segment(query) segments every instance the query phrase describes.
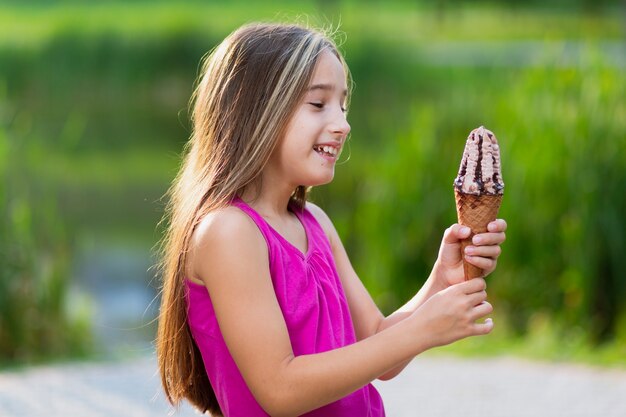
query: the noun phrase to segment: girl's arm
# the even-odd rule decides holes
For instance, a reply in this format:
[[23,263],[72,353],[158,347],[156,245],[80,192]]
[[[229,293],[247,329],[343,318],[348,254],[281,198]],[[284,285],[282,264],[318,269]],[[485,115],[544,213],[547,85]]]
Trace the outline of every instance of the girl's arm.
[[[469,235],[469,231],[456,224],[447,229],[444,234],[438,258],[429,277],[419,292],[403,306],[387,317],[382,314],[354,270],[339,236],[330,219],[322,209],[310,202],[307,206],[315,216],[329,237],[338,272],[347,297],[358,340],[363,340],[398,323],[411,315],[427,300],[436,293],[454,284],[464,281],[461,253],[460,248],[460,241]],[[500,251],[499,245],[505,240],[506,221],[498,220],[489,225],[489,233],[475,236],[484,239],[471,248],[474,252],[469,261],[484,269],[485,276],[492,272],[495,268]],[[388,380],[400,373],[412,358],[387,373],[378,377],[382,380]]]
[[491,306],[485,302],[484,280],[479,279],[453,286],[433,296],[413,314],[364,340],[342,348],[312,355],[294,356],[284,319],[274,292],[269,271],[267,246],[257,227],[246,215],[235,208],[230,207],[207,216],[194,233],[189,273],[204,282],[210,294],[221,331],[231,354],[253,395],[266,412],[274,416],[295,416],[340,399],[430,347],[445,344],[468,336],[489,333],[492,323],[477,324],[476,320],[491,312]]

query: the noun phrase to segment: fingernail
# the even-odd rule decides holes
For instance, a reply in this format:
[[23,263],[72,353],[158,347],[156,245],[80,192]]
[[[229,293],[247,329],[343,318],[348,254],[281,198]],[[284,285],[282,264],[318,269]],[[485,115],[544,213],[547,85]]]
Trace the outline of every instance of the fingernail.
[[496,229],[497,225],[494,223],[489,223],[488,225],[488,229],[490,232],[494,232]]
[[470,233],[471,231],[472,230],[468,227],[462,227],[460,230],[460,232],[464,235],[466,235]]
[[474,244],[478,244],[482,243],[483,239],[481,237],[477,236],[475,236],[472,240]]
[[472,255],[474,252],[474,248],[470,246],[467,246],[465,249],[465,253],[469,255]]

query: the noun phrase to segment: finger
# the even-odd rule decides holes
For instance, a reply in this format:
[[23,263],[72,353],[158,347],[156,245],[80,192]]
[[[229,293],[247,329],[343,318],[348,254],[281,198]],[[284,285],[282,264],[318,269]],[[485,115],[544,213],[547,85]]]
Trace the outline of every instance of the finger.
[[502,243],[506,240],[506,236],[504,232],[500,233],[486,233],[476,234],[472,239],[472,244],[477,245],[497,245]]
[[505,232],[508,226],[505,220],[501,219],[496,219],[488,224],[487,228],[489,232]]
[[464,283],[459,284],[463,293],[468,295],[487,290],[486,289],[486,281],[481,277],[477,278],[474,278],[468,281],[462,282]]
[[475,321],[493,312],[493,307],[489,302],[485,301],[483,301],[483,302],[474,307],[474,308],[472,312],[472,321]]
[[473,326],[473,332],[476,336],[477,335],[487,334],[491,332],[494,326],[493,321],[491,318],[487,318],[483,323],[475,323]]
[[497,245],[493,245],[489,246],[467,246],[464,251],[466,255],[473,256],[483,257],[495,259],[501,254],[501,247]]
[[[476,308],[477,306],[481,305],[486,302],[487,298],[487,294],[485,290],[468,295],[468,303],[472,308]],[[476,319],[479,317],[481,316],[477,316]]]
[[495,269],[496,264],[496,260],[491,258],[487,258],[476,256],[470,256],[466,255],[464,258],[465,260],[475,266],[484,270],[491,270]]
[[469,237],[471,233],[471,228],[461,225],[457,223],[451,226],[445,231],[443,241],[447,244],[454,244]]

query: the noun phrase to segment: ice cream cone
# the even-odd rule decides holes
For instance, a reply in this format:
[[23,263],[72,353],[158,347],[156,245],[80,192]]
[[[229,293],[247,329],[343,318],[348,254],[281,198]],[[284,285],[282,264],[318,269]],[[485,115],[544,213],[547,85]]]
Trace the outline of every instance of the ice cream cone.
[[[502,195],[475,195],[462,193],[455,189],[456,204],[458,220],[459,224],[469,227],[471,230],[471,235],[466,239],[461,242],[461,253],[464,254],[465,247],[471,244],[473,235],[487,232],[487,227],[488,223],[496,219],[501,203]],[[463,260],[465,280],[483,276],[483,270]]]

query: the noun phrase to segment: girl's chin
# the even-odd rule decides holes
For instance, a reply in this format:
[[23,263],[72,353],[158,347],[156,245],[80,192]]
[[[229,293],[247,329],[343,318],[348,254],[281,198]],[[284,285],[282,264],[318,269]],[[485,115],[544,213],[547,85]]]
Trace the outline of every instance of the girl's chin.
[[327,184],[331,182],[334,178],[334,170],[332,170],[332,172],[328,174],[323,176],[319,176],[315,178],[310,178],[309,181],[306,181],[306,186],[318,186]]

